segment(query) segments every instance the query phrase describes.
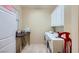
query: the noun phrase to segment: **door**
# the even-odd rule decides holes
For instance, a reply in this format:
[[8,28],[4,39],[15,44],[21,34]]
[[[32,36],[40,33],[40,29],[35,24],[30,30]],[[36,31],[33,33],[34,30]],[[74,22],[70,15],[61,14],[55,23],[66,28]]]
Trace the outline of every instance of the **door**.
[[16,18],[16,14],[12,14],[0,9],[0,39],[3,39],[11,35],[16,32],[17,26]]

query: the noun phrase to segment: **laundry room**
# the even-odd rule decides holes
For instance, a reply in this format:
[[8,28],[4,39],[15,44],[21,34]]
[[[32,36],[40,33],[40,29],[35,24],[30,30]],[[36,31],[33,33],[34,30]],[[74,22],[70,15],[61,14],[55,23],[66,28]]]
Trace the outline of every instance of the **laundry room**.
[[79,16],[79,5],[72,5],[74,6],[70,5],[0,5],[0,28],[1,26],[0,31],[0,53],[78,53],[79,51],[79,45],[78,47],[79,41],[79,32],[78,28],[79,30],[79,25],[78,25],[79,23],[78,18],[79,20],[78,14]]

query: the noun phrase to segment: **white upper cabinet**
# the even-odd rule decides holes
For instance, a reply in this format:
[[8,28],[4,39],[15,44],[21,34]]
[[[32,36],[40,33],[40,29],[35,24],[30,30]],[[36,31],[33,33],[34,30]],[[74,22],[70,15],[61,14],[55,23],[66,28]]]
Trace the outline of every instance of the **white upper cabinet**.
[[64,26],[64,6],[57,6],[55,10],[52,12],[51,17],[51,26],[54,26],[52,27],[57,26]]

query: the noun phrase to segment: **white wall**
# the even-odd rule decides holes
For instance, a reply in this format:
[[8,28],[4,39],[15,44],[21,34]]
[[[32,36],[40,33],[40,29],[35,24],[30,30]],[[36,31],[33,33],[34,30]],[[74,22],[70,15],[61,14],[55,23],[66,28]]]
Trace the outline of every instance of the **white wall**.
[[77,52],[78,53],[79,52],[78,48],[79,44],[78,46],[79,40],[79,28],[78,30],[79,26],[79,8],[78,10],[79,6],[72,6],[72,21],[71,25],[73,26],[71,26],[72,32],[71,30],[72,34],[71,32],[72,36],[71,35],[72,39],[72,44],[73,42],[72,46],[72,50],[73,52]]
[[16,10],[18,13],[19,19],[18,30],[21,31],[22,29],[22,11],[21,6],[17,5],[14,6]]
[[41,9],[34,9],[22,8],[23,14],[22,12],[23,18],[23,29],[27,24],[31,29],[31,33],[30,40],[31,38],[31,43],[43,43],[44,41],[44,32],[51,30],[51,25],[50,27],[51,21],[51,19],[49,11]]
[[78,47],[79,45],[78,46],[79,42],[79,36],[78,38],[79,34],[79,29],[78,31],[79,25],[79,16],[78,18],[79,14],[79,8],[78,10],[79,6],[75,5],[77,6],[67,6],[69,5],[65,6],[65,10],[64,8],[65,12],[64,14],[65,18],[64,16],[65,22],[64,31],[66,31],[70,32],[71,40],[72,38],[72,52],[75,53],[79,51]]

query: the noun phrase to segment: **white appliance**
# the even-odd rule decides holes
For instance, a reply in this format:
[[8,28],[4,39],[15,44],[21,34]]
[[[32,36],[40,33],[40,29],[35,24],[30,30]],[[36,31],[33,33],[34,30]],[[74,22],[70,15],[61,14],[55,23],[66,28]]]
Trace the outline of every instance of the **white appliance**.
[[47,32],[45,32],[45,36],[46,42],[50,43],[49,44],[49,46],[48,53],[50,49],[52,53],[59,53],[57,52],[63,53],[64,43],[64,39],[58,37],[58,34],[54,32],[53,33]]
[[16,34],[17,26],[16,18],[16,14],[10,11],[5,10],[5,9],[0,8],[0,53],[15,53],[16,51],[16,38],[15,40],[16,35],[14,34]]

